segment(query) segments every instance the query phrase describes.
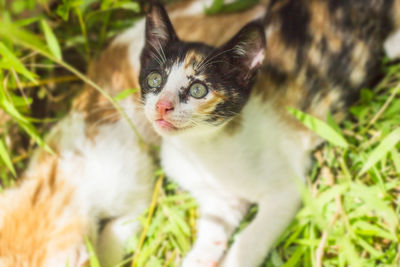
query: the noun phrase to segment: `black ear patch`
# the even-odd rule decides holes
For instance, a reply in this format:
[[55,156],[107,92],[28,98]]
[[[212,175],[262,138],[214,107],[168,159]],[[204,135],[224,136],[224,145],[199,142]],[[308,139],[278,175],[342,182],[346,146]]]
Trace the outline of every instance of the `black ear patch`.
[[228,74],[233,72],[238,84],[244,87],[248,87],[262,63],[265,55],[265,49],[266,43],[264,29],[261,21],[253,21],[246,25],[229,41],[214,53],[220,60],[224,62],[220,67],[225,68]]
[[150,8],[146,16],[146,31],[145,29],[146,37],[146,45],[150,45],[156,47],[160,46],[164,47],[169,42],[177,39],[176,35],[170,20],[165,9],[163,5],[157,1],[152,0]]

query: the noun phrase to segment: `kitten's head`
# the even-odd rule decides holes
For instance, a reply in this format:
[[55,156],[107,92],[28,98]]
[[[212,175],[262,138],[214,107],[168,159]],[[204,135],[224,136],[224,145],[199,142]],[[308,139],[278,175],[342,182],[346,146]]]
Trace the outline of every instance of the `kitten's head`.
[[179,40],[163,6],[154,1],[146,18],[146,42],[141,55],[140,85],[147,118],[153,123],[156,130],[162,135],[170,135],[179,133],[196,132],[212,129],[219,127],[237,115],[242,109],[249,97],[256,73],[260,66],[264,57],[265,41],[263,28],[260,23],[256,22],[249,23],[236,34],[232,39],[222,46],[217,48],[211,47],[201,43],[185,42]]

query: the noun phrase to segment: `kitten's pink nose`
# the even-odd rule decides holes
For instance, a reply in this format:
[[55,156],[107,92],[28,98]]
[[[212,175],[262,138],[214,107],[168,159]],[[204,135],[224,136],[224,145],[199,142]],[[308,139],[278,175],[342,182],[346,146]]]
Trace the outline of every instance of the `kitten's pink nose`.
[[174,110],[174,107],[172,102],[168,100],[159,100],[156,105],[156,109],[158,113],[160,113],[161,116],[163,116],[170,111]]

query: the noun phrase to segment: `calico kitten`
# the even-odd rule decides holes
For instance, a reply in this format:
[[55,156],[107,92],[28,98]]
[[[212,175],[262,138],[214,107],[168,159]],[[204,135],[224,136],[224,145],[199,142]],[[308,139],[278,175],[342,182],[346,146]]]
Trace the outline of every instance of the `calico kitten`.
[[[155,167],[151,156],[138,145],[137,137],[130,127],[104,96],[87,85],[81,94],[74,100],[70,113],[61,121],[54,126],[46,140],[56,154],[51,155],[42,149],[37,150],[27,170],[16,187],[5,190],[0,196],[0,266],[13,267],[65,266],[66,261],[71,266],[87,266],[89,257],[83,237],[88,237],[96,248],[102,267],[114,266],[123,259],[125,242],[139,227],[137,217],[147,208],[153,187],[153,172]],[[138,88],[139,59],[145,37],[144,33],[145,21],[141,20],[132,28],[118,36],[112,43],[89,68],[89,77],[113,96],[126,89]],[[186,36],[187,40],[204,40],[206,35],[209,44],[216,44],[237,30],[244,24],[256,16],[260,16],[264,10],[260,5],[243,12],[221,16],[206,17],[203,13],[205,4],[209,5],[212,1],[193,0],[169,6],[173,22],[179,25],[176,30]],[[137,92],[120,103],[147,144],[158,144],[159,138],[145,117],[140,101],[140,96]],[[218,25],[211,31],[193,25]],[[230,24],[231,28],[227,30],[224,24]],[[100,222],[107,222],[101,229]]]
[[[207,266],[250,267],[259,265],[276,239],[293,218],[301,202],[295,179],[304,180],[310,164],[310,153],[322,140],[304,127],[288,114],[286,107],[291,106],[323,119],[330,111],[339,121],[362,87],[368,86],[378,72],[384,41],[400,23],[400,0],[274,0],[269,3],[264,20],[252,22],[240,30],[231,40],[216,48],[201,43],[185,42],[179,39],[163,7],[155,2],[147,15],[146,28],[146,43],[141,55],[140,83],[146,116],[163,139],[161,157],[163,166],[168,176],[176,181],[198,200],[201,215],[198,224],[198,237],[192,249],[184,260],[183,267]],[[258,203],[258,212],[255,218],[235,239],[228,251],[227,242],[252,203]]]

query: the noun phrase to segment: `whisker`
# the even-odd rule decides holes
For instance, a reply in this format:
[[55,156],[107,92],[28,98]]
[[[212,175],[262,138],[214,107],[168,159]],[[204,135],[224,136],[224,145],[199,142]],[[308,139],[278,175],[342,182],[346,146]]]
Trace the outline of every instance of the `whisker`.
[[[110,103],[105,103],[107,104],[99,104],[90,110],[88,112],[89,115],[93,115],[94,113],[99,112],[110,110],[112,110],[114,109],[116,112],[117,110],[114,105]],[[128,109],[127,108],[123,103],[120,103],[121,108],[124,110]]]
[[160,49],[161,54],[162,52],[163,60],[164,60],[163,63],[166,63],[166,57],[163,49],[159,40],[158,41],[158,45]]
[[225,61],[211,61],[213,62],[209,62],[203,65],[202,65],[201,69],[197,70],[199,71],[202,71],[204,69],[208,66],[213,64],[223,62],[227,62]]
[[195,125],[196,126],[201,126],[201,124],[195,120],[193,119],[189,119],[189,122]]
[[144,106],[137,106],[136,109],[141,110],[143,110],[144,112],[145,108]]
[[218,53],[210,58],[206,57],[199,65],[198,68],[201,68],[202,66],[202,65],[207,63],[213,59],[225,53],[233,50],[235,48],[231,48],[231,49],[224,50]]
[[158,64],[161,65],[162,65],[162,63],[157,55],[153,52],[152,53],[152,58],[157,61]]
[[153,55],[155,55],[155,58],[159,64],[160,65],[162,65],[163,59],[163,57],[161,55],[159,50],[150,42],[147,43],[152,47],[154,51],[153,50]]
[[93,109],[90,110],[89,113],[90,114],[96,113],[97,112],[111,110],[115,109],[115,110],[117,109],[113,106],[109,106],[107,107],[100,107]]
[[115,118],[119,115],[120,115],[119,112],[118,112],[111,114],[103,117],[93,123],[92,127],[94,127],[98,125],[107,120]]
[[146,105],[146,102],[145,101],[141,99],[139,102],[140,104],[145,105]]

